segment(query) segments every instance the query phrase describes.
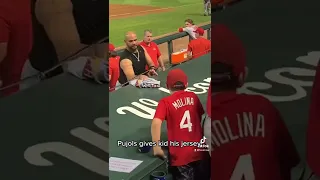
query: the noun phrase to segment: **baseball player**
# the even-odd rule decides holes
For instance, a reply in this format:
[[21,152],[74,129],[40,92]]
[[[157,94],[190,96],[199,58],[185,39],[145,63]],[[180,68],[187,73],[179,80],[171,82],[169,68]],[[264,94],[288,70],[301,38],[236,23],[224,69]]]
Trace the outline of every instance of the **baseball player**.
[[203,37],[205,30],[199,27],[194,31],[196,39],[191,40],[188,45],[187,52],[187,60],[189,60],[197,58],[201,56],[210,52],[211,50],[211,41]]
[[181,27],[177,30],[180,32],[187,32],[192,39],[196,39],[196,36],[194,31],[198,28],[194,23],[192,19],[186,19],[185,22],[185,27]]
[[210,17],[211,13],[211,0],[204,0],[204,16],[208,16],[209,15]]

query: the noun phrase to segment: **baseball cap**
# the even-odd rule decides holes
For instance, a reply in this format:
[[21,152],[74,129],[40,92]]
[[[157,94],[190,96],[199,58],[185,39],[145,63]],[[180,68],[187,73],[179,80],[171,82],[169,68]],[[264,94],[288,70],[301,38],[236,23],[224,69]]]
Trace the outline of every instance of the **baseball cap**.
[[114,51],[115,50],[115,46],[113,44],[109,43],[109,51]]
[[187,87],[188,82],[188,78],[186,74],[182,70],[177,68],[177,69],[170,70],[167,76],[167,80],[166,85],[167,83],[167,88],[179,88],[183,85],[185,87]]
[[204,29],[203,29],[199,27],[193,32],[197,33],[202,36],[204,33]]
[[[221,63],[230,66],[231,69],[230,69],[233,76],[239,76],[240,74],[245,72],[246,64],[246,54],[244,46],[240,39],[226,26],[221,24],[214,24],[212,27],[211,31],[212,35],[211,39],[212,47],[212,54],[211,52],[212,60],[212,65]],[[213,69],[217,69],[219,68],[210,67]],[[216,72],[211,72],[214,74]]]

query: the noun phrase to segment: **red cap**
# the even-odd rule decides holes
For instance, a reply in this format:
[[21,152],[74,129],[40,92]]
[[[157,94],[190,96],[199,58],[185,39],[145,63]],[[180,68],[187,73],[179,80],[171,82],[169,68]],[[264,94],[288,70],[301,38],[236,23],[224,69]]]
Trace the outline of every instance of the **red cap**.
[[212,47],[212,63],[218,62],[226,64],[232,66],[234,75],[237,76],[245,72],[246,62],[246,55],[244,46],[240,39],[228,28],[226,26],[219,24],[216,24],[212,25],[211,33],[212,35],[211,39]]
[[178,82],[184,83],[183,84],[186,88],[188,83],[188,78],[186,74],[180,69],[172,69],[174,70],[170,70],[167,76],[167,88],[179,88],[177,87],[181,85]]
[[203,29],[199,27],[193,32],[197,33],[202,36],[203,34],[204,36],[204,29]]
[[109,43],[109,51],[114,51],[115,50],[115,46],[113,44]]

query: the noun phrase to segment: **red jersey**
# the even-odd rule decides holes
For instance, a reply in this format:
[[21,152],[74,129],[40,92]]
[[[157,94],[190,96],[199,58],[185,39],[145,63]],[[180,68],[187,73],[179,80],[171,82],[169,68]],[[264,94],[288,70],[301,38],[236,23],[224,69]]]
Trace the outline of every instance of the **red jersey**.
[[199,38],[191,40],[188,45],[188,49],[187,50],[188,52],[192,52],[192,59],[194,59],[206,54],[210,52],[211,52],[211,41],[202,37],[199,37]]
[[317,68],[316,75],[314,81],[312,92],[311,104],[310,105],[309,117],[307,133],[307,158],[308,164],[314,173],[318,176],[320,176],[320,146],[318,140],[319,142],[320,133],[319,128],[320,130],[320,119],[319,112],[318,112],[320,108],[320,63]]
[[120,74],[120,63],[119,65],[120,57],[118,56],[114,57],[110,57],[109,60],[109,75],[111,75],[111,78],[109,84],[109,90],[111,91],[115,90],[116,84],[119,78]]
[[212,97],[211,90],[211,84],[210,82],[209,91],[208,89],[207,103],[206,110],[209,117],[211,118],[211,95]]
[[[203,133],[201,125],[201,121],[204,111],[201,103],[197,95],[192,92],[181,91],[177,91],[171,95],[160,100],[154,118],[158,118],[167,121],[167,127],[168,141],[170,142],[178,141],[181,145],[181,141],[188,142],[199,142],[203,137]],[[199,151],[195,152],[198,148],[194,146],[193,147],[189,146],[184,147],[176,146],[170,146],[169,143],[170,164],[172,166],[179,166],[186,165],[191,162],[197,161],[203,159],[206,152]]]
[[[159,67],[158,59],[161,55],[160,51],[156,43],[152,42],[151,41],[149,45],[148,45],[143,41],[139,44],[143,47],[144,47],[147,52],[151,58],[156,68]],[[148,66],[146,66],[147,71],[148,70]]]
[[217,93],[213,98],[212,105],[212,132],[211,171],[211,178],[221,180],[237,180],[244,179],[267,180],[290,180],[290,172],[291,168],[297,165],[300,160],[292,139],[279,113],[270,101],[261,96],[255,95],[237,94],[234,92]]
[[[28,57],[32,47],[32,34],[31,11],[31,4],[30,0],[26,0],[22,1],[18,0],[2,0],[0,4],[0,43],[8,43],[6,56],[0,64],[0,78],[3,82],[3,87],[18,82],[21,78],[22,69]],[[9,95],[19,90],[19,85],[3,90],[0,94]]]

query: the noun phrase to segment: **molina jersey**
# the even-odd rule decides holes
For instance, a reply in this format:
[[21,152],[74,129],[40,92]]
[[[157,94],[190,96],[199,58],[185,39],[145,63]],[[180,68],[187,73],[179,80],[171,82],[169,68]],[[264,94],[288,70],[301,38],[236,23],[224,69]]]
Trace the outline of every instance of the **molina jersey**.
[[192,92],[178,91],[169,96],[161,99],[156,110],[155,117],[167,121],[167,129],[169,145],[170,163],[171,166],[179,166],[186,165],[191,162],[201,160],[205,152],[197,151],[198,147],[194,146],[187,146],[183,147],[179,146],[170,146],[170,142],[178,142],[180,146],[183,142],[199,142],[203,138],[203,134],[201,126],[201,122],[202,116],[204,112],[202,105],[196,94]]
[[222,180],[240,180],[244,177],[245,180],[290,180],[290,169],[299,163],[299,158],[291,137],[279,113],[270,101],[261,96],[255,95],[237,94],[234,92],[217,93],[213,98],[212,105],[212,114],[211,159],[211,178]]

